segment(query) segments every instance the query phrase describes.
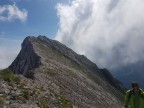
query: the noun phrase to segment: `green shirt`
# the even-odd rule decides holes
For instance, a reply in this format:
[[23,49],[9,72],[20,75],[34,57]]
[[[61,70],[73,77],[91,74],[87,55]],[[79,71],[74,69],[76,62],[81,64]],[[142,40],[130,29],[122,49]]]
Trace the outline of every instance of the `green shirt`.
[[135,100],[134,98],[134,108],[139,108],[139,93],[135,93],[134,96]]
[[129,95],[129,94],[131,90],[129,90],[126,92],[125,99],[125,105],[126,105],[130,106],[127,108],[144,108],[144,92],[141,88],[141,92],[136,94],[135,93],[131,93],[131,95],[130,99],[128,99]]

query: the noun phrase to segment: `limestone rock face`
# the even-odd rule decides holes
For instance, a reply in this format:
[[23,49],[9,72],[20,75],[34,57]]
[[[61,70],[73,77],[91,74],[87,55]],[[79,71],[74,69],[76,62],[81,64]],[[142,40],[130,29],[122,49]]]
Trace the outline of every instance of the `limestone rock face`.
[[34,72],[30,71],[40,66],[41,64],[40,58],[35,52],[31,41],[29,37],[27,37],[22,44],[22,48],[19,54],[14,61],[9,67],[14,73],[18,74],[22,74],[28,77],[32,77],[33,73]]
[[98,68],[96,64],[92,62],[87,58],[83,55],[79,55],[72,50],[66,46],[57,41],[49,39],[45,36],[37,36],[39,37],[28,36],[22,44],[22,48],[20,52],[14,61],[9,67],[15,74],[21,74],[29,78],[32,78],[33,80],[29,79],[25,79],[27,80],[25,85],[31,88],[30,90],[35,90],[33,89],[37,87],[42,89],[39,93],[33,96],[34,105],[40,102],[41,97],[45,103],[51,108],[122,108],[123,104],[122,102],[123,96],[122,92],[123,92],[122,84],[116,80],[110,73],[105,71]]

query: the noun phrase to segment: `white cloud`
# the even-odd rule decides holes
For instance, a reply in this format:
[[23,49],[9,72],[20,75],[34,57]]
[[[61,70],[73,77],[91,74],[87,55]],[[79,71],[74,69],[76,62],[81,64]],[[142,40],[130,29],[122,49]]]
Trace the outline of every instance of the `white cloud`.
[[129,63],[133,63],[138,61],[144,59],[144,23],[144,16],[143,12],[144,8],[144,0],[73,0],[71,4],[70,5],[64,4],[57,4],[58,18],[59,16],[60,21],[59,23],[60,27],[57,34],[56,39],[67,45],[77,52],[85,55],[97,64],[102,67],[106,67],[113,68],[124,65]]
[[0,65],[1,63],[0,68],[1,69],[8,67],[14,60],[16,56],[20,50],[20,48],[21,40],[16,40],[4,38],[0,38]]
[[28,12],[28,11],[24,9],[22,10],[21,10],[14,4],[12,5],[6,5],[0,6],[0,21],[8,21],[8,22],[16,20],[20,20],[21,22],[25,22],[27,20]]

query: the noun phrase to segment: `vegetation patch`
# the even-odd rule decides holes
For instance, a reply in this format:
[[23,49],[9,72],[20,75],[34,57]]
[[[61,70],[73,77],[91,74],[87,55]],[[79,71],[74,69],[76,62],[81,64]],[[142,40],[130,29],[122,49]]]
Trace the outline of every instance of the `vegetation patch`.
[[8,82],[14,82],[18,84],[20,83],[20,77],[14,75],[12,71],[9,69],[3,69],[5,70],[1,70],[0,73],[0,79],[2,79]]
[[57,75],[56,71],[53,69],[48,69],[46,72],[48,75],[53,76]]
[[63,96],[58,96],[60,97],[57,97],[61,108],[73,108],[73,107],[70,101]]
[[26,103],[27,100],[22,96],[18,96],[20,95],[16,96],[16,100],[19,100],[19,102]]
[[42,86],[40,87],[36,87],[32,90],[31,91],[30,95],[33,96],[39,94],[40,94],[40,93],[45,91],[43,87]]
[[40,101],[39,107],[42,108],[49,108],[48,103],[46,99],[47,98],[42,97],[41,96]]
[[0,105],[3,105],[5,102],[5,98],[1,96],[0,97]]
[[23,90],[22,93],[23,93],[23,97],[27,100],[29,100],[31,96],[31,94],[30,90]]

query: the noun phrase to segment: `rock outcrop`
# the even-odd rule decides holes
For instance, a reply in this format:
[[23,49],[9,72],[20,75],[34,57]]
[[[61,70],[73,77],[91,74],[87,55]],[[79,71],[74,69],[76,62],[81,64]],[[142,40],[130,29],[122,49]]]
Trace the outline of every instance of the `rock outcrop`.
[[[122,108],[123,103],[122,102],[123,95],[122,93],[123,89],[122,84],[115,79],[107,70],[101,70],[92,62],[83,55],[79,55],[69,48],[57,41],[49,39],[44,36],[32,37],[34,36],[28,36],[22,44],[22,48],[20,52],[14,61],[9,67],[15,74],[21,74],[29,78],[28,79],[21,76],[22,81],[25,82],[25,85],[28,90],[33,91],[29,99],[30,100],[25,101],[26,105],[31,102],[31,105],[37,105],[37,107],[44,108],[42,104],[50,108]],[[37,93],[34,88],[38,88],[41,90]],[[13,106],[11,104],[6,106]],[[26,108],[31,108],[30,106]],[[19,83],[19,85],[23,83]],[[19,91],[21,92],[21,88]]]
[[16,74],[22,74],[28,77],[33,77],[33,71],[30,70],[32,70],[39,67],[41,63],[40,58],[35,52],[31,41],[29,37],[27,37],[22,44],[22,48],[19,54],[12,64],[12,65],[9,66],[10,69]]

